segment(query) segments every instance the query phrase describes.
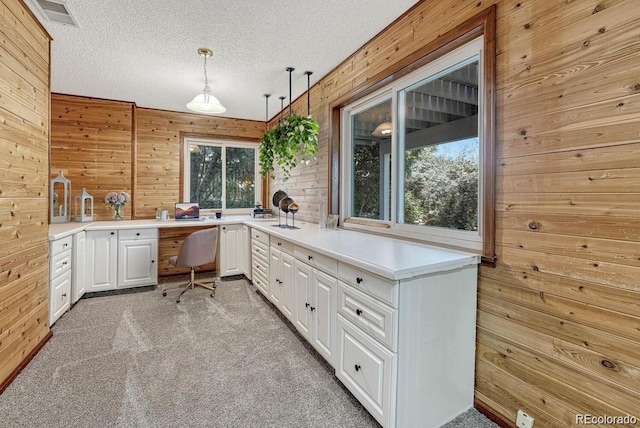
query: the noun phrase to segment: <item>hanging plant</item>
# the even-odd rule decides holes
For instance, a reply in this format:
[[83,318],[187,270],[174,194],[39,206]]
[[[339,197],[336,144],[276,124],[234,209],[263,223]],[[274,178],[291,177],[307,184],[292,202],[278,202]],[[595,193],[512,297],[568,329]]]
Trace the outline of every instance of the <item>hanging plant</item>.
[[272,129],[265,132],[259,148],[260,173],[264,177],[269,175],[275,180],[274,172],[276,163],[283,172],[283,181],[289,180],[291,171],[297,166],[298,161],[312,160],[318,148],[318,136],[319,124],[310,116],[300,116],[293,114],[285,119]]

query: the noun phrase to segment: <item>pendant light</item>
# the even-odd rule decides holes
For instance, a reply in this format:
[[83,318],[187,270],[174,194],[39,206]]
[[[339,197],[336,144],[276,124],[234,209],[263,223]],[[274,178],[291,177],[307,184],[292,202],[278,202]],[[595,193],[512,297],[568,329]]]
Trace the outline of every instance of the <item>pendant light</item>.
[[388,121],[386,121],[379,124],[372,133],[373,136],[382,137],[390,137],[392,133],[392,123]]
[[207,58],[211,57],[213,53],[210,49],[204,48],[197,49],[198,54],[204,58],[204,69],[205,85],[202,94],[197,95],[191,102],[187,104],[187,108],[193,111],[203,114],[217,114],[224,113],[226,109],[215,96],[211,95],[211,89],[208,84],[207,67]]

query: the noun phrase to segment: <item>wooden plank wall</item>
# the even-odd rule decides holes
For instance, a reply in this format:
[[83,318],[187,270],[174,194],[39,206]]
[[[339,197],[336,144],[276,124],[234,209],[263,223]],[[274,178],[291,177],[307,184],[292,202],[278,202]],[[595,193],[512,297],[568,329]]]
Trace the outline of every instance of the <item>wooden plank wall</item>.
[[[53,179],[61,170],[71,182],[73,196],[79,194],[84,186],[94,198],[94,219],[99,220],[111,220],[112,208],[104,202],[105,196],[111,191],[132,193],[132,120],[134,104],[126,102],[77,97],[53,93],[51,109],[51,174]],[[125,204],[125,218],[131,218],[131,204]]]
[[50,335],[48,324],[48,241],[49,137],[49,56],[50,38],[20,0],[0,0],[0,244],[0,393],[20,368]]
[[[68,95],[54,94],[52,98],[51,149],[51,174],[53,178],[61,169],[72,182],[72,194],[78,194],[84,186],[94,198],[96,220],[110,220],[112,210],[103,200],[109,191],[128,191],[134,200],[125,206],[125,218],[154,219],[157,209],[166,209],[173,214],[174,204],[179,200],[180,148],[182,134],[195,134],[225,139],[259,140],[264,130],[264,122],[224,118],[142,108],[138,108],[132,103],[121,101],[105,100]],[[159,272],[161,276],[185,272],[167,265],[169,257],[176,255],[187,234],[163,230],[160,234],[159,257]],[[215,265],[206,265],[205,269],[211,270]]]
[[153,218],[157,209],[167,209],[171,214],[174,209],[174,203],[179,201],[181,133],[192,134],[199,134],[213,138],[250,140],[259,141],[264,132],[264,122],[201,115],[142,108],[137,108],[137,159],[136,218]]
[[[313,199],[301,193],[304,188],[320,189],[327,198],[327,159],[329,105],[389,69],[420,48],[492,4],[497,4],[497,228],[496,232],[497,268],[480,268],[477,349],[476,402],[513,425],[519,408],[534,416],[537,426],[575,426],[575,413],[640,416],[640,61],[640,9],[636,0],[500,0],[496,1],[424,0],[347,59],[311,89],[312,113],[321,123],[319,164],[297,169],[287,183],[279,176],[269,184],[272,191],[280,188],[291,193],[301,206],[299,218],[316,219]],[[306,114],[306,96],[294,101],[294,112]]]

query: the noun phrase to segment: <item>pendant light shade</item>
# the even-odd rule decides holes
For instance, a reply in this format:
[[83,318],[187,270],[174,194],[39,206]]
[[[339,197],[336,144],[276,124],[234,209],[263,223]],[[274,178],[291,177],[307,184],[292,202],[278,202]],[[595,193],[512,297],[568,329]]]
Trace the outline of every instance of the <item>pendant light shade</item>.
[[372,133],[373,136],[384,137],[390,137],[392,133],[392,123],[387,121],[388,122],[384,122],[380,123]]
[[197,95],[191,102],[187,104],[187,108],[193,111],[203,114],[219,114],[225,112],[226,109],[215,96],[211,95],[211,90],[208,84],[207,67],[207,58],[212,57],[212,51],[205,48],[198,49],[198,54],[204,58],[204,67],[205,85],[202,94]]

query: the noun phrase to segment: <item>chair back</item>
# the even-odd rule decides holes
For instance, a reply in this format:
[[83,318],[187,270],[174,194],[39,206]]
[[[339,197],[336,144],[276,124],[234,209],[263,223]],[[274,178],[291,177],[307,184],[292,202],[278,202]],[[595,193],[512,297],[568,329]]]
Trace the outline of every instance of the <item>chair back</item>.
[[176,266],[183,267],[195,267],[214,262],[216,257],[218,234],[218,227],[213,227],[207,229],[196,231],[189,235],[185,240],[182,245],[176,261]]

